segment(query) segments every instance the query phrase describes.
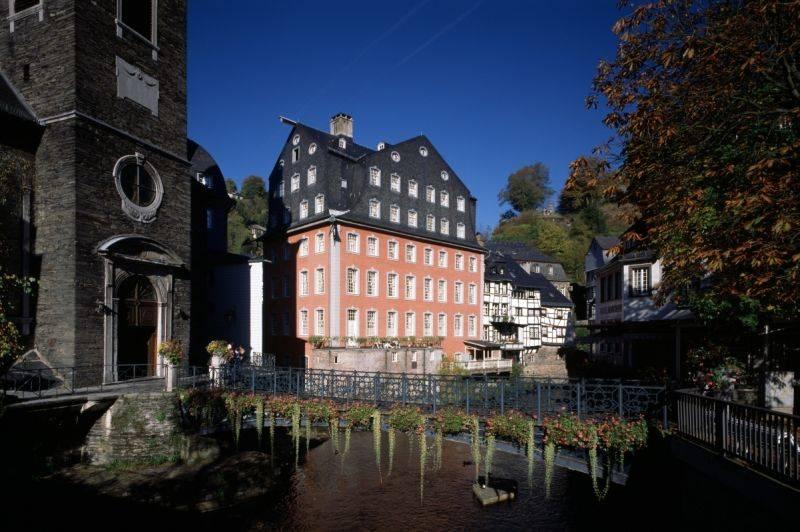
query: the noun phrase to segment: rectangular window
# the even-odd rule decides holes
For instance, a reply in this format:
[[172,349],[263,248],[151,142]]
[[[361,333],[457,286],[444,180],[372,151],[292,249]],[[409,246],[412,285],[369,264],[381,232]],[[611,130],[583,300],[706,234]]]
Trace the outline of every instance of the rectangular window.
[[299,286],[300,284],[300,296],[307,296],[309,291],[308,276],[308,271],[304,270],[300,272]]
[[324,309],[316,309],[316,320],[315,331],[316,335],[325,336],[325,326]]
[[412,179],[408,183],[408,193],[410,197],[417,198],[418,196],[418,186],[417,181]]
[[389,241],[387,245],[387,255],[389,259],[394,260],[398,260],[398,243],[395,241]]
[[373,310],[368,310],[366,314],[366,332],[367,336],[378,336],[377,325],[377,311]]
[[400,223],[400,207],[396,205],[391,205],[390,208],[390,222],[395,223]]
[[401,190],[401,179],[399,175],[395,174],[391,174],[390,179],[390,187],[391,191],[398,192],[398,194]]
[[457,313],[454,317],[454,336],[463,336],[463,316]]
[[433,250],[430,248],[425,248],[424,253],[424,261],[425,265],[432,266],[433,264]]
[[294,192],[300,189],[300,175],[298,174],[293,174],[290,181],[291,185],[290,188],[291,192]]
[[440,223],[440,230],[441,234],[445,235],[449,235],[449,220],[446,218],[441,218]]
[[416,228],[418,224],[417,213],[417,212],[413,210],[409,210],[408,213],[408,226],[411,227]]
[[299,160],[299,155],[300,151],[299,147],[296,147],[292,149],[292,163],[297,163]]
[[440,192],[440,205],[444,207],[449,207],[449,195],[447,191],[443,190],[441,191]]
[[325,196],[320,194],[315,197],[315,214],[319,214],[323,212],[325,203],[324,197]]
[[631,269],[632,289],[633,295],[639,296],[640,295],[648,295],[650,291],[650,267],[637,267]]
[[354,268],[348,268],[346,273],[346,277],[347,293],[351,295],[357,295],[358,293],[359,282],[358,281],[358,269]]
[[470,315],[468,319],[468,335],[473,338],[476,334],[477,330],[477,321],[476,316],[472,315]]
[[316,166],[312,166],[308,168],[307,173],[307,183],[308,185],[312,185],[316,183],[316,179],[317,173]]
[[380,218],[380,202],[374,199],[369,201],[369,216],[372,218]]
[[319,294],[323,294],[325,290],[325,279],[324,268],[317,268],[316,271],[315,289],[315,293]]
[[371,167],[369,172],[370,178],[369,176],[370,185],[378,187],[380,186],[381,176],[381,170],[376,167]]
[[359,253],[359,235],[356,233],[347,233],[347,251],[351,253]]
[[378,276],[378,272],[374,270],[367,271],[367,279],[366,296],[377,296],[378,294],[377,288],[378,288],[377,278]]
[[438,336],[443,337],[447,337],[447,317],[445,313],[440,313],[438,317]]
[[394,273],[389,273],[387,276],[387,297],[394,298],[398,297],[398,286],[397,288],[398,280],[398,274]]
[[443,303],[447,301],[447,280],[438,280],[438,301]]
[[463,283],[459,282],[456,282],[454,286],[455,286],[455,288],[454,299],[455,303],[459,304],[463,303]]
[[280,199],[284,196],[285,188],[285,184],[284,180],[280,180],[279,185],[278,183],[277,194]]
[[465,212],[465,198],[462,196],[458,196],[457,199],[457,210],[461,212]]
[[301,336],[308,336],[308,310],[300,310],[300,318],[299,331]]
[[[137,33],[148,41],[154,42],[154,27],[153,20],[154,16],[152,0],[120,0],[118,17],[120,22]],[[40,3],[38,1],[22,0],[17,0],[14,4],[14,12],[16,13]]]
[[457,222],[457,238],[464,239],[465,237],[465,226],[463,223],[459,222],[458,224]]
[[468,288],[468,303],[472,305],[476,304],[477,302],[477,286],[474,284],[470,284]]
[[367,238],[368,249],[367,250],[367,254],[374,257],[378,256],[378,241],[377,237],[371,236]]
[[433,336],[433,317],[432,313],[425,313],[423,318],[423,332],[424,336]]
[[424,292],[423,296],[425,301],[433,301],[433,280],[430,278],[424,278]]
[[430,203],[435,203],[436,201],[435,188],[432,186],[427,186],[426,189],[426,201]]
[[407,244],[406,247],[406,256],[405,258],[406,262],[411,263],[416,263],[416,246],[411,244]]
[[299,256],[304,257],[308,255],[309,251],[309,245],[308,238],[302,238],[299,242]]
[[387,336],[393,337],[397,337],[397,312],[393,311],[388,311],[387,313],[386,330]]
[[455,269],[458,270],[463,270],[464,263],[463,262],[463,255],[460,253],[456,253],[455,258]]
[[325,252],[325,237],[324,233],[318,233],[315,237],[315,253],[321,253]]
[[285,297],[289,297],[290,293],[290,284],[288,276],[284,276],[283,281],[283,296]]
[[426,230],[431,232],[435,232],[436,228],[435,218],[434,216],[429,214],[426,218]]
[[405,336],[411,337],[415,336],[415,313],[411,312],[407,312],[405,315]]
[[416,280],[413,275],[409,275],[405,277],[405,298],[411,300],[416,299]]
[[439,259],[438,263],[439,267],[447,268],[447,252],[442,250],[443,251],[439,251]]
[[301,220],[307,218],[308,216],[308,202],[304,199],[300,204],[300,212],[299,216]]
[[471,256],[470,258],[469,256],[469,271],[474,273],[477,272],[477,261],[476,257]]

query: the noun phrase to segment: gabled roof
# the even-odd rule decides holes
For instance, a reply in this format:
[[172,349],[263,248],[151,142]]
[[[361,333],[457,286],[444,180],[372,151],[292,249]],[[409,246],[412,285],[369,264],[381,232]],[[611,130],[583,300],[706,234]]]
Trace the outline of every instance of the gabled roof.
[[620,241],[619,236],[609,235],[598,235],[594,237],[594,239],[602,249],[606,250],[611,248],[617,245]]
[[540,291],[542,306],[547,307],[554,307],[573,308],[573,303],[565,296],[549,281],[543,275],[536,273],[529,274],[534,287]]
[[490,251],[485,258],[484,279],[490,281],[509,282],[516,288],[531,288],[539,291],[542,305],[546,307],[558,307],[569,308],[573,307],[573,303],[566,297],[548,280],[541,273],[528,273],[514,260],[496,251]]

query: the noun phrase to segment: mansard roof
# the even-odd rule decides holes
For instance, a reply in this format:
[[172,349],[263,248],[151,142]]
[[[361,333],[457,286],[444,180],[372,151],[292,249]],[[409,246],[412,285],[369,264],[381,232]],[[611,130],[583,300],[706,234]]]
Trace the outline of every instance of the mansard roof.
[[[281,119],[293,127],[269,178],[270,200],[270,231],[283,230],[291,231],[327,220],[334,216],[338,219],[432,241],[479,249],[475,234],[475,199],[460,178],[423,134],[395,144],[384,143],[381,149],[373,150],[357,143],[351,137],[331,134],[298,122]],[[371,201],[380,201],[380,215],[377,219],[369,214]],[[380,186],[370,185],[370,172],[374,169],[380,172]],[[315,213],[315,197],[324,196],[325,205],[322,212]],[[400,211],[399,223],[390,221],[390,210],[395,205]],[[299,219],[300,205],[304,200],[308,206],[308,217]],[[394,175],[400,178],[400,191],[393,190],[390,183]],[[427,187],[434,187],[435,202],[426,201]],[[408,224],[409,211],[414,211],[417,217],[416,228]],[[435,231],[427,231],[427,216],[435,219]],[[315,183],[308,185],[308,172],[311,167],[316,173]],[[409,185],[412,180],[417,184],[416,198],[409,194]],[[293,176],[300,181],[296,191],[291,191],[291,180]],[[449,226],[448,235],[442,234],[441,223],[444,219]],[[446,192],[449,206],[441,205],[442,191]],[[457,237],[460,223],[464,228],[464,238]],[[298,149],[296,162],[293,156],[294,149]],[[283,197],[278,193],[282,181]],[[463,211],[458,208],[459,202],[463,202]],[[344,148],[339,144],[344,139]]]

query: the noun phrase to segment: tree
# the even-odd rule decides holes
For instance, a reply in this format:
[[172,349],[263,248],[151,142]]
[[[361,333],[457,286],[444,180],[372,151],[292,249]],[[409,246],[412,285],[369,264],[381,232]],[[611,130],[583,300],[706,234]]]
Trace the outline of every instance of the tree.
[[[268,210],[268,202],[264,179],[259,176],[251,175],[243,180],[239,197],[236,201],[236,205],[230,212],[228,216],[228,250],[233,253],[249,255],[257,254],[258,247],[252,239],[250,228],[253,225],[267,226]],[[229,192],[237,192],[236,183],[227,179],[226,186]]]
[[570,164],[570,172],[563,188],[559,196],[558,211],[562,214],[573,214],[587,207],[597,207],[604,202],[603,189],[608,186],[609,176],[609,165],[607,161],[595,156],[580,156]]
[[621,200],[638,208],[642,229],[628,232],[623,239],[641,239],[659,253],[664,267],[659,299],[670,295],[702,305],[702,300],[716,301],[719,308],[736,308],[753,301],[766,315],[796,315],[800,298],[800,29],[800,3],[775,0],[666,0],[637,7],[613,27],[620,41],[614,61],[600,63],[588,104],[593,107],[603,98],[609,110],[603,121],[617,132],[608,149],[621,160],[617,176]]
[[499,205],[507,204],[518,212],[539,208],[552,193],[552,189],[549,188],[549,170],[541,161],[524,167],[509,176],[506,185],[498,194]]

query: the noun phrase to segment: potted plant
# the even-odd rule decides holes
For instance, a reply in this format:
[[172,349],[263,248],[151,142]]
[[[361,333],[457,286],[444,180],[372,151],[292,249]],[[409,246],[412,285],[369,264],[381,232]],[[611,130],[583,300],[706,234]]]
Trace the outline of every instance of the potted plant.
[[223,363],[231,359],[233,352],[232,345],[223,340],[213,340],[207,345],[206,350],[211,356],[211,361],[209,369],[209,374],[213,383],[219,383],[219,369]]
[[163,341],[159,346],[158,353],[167,362],[166,385],[167,392],[173,391],[177,387],[178,371],[178,366],[184,358],[184,352],[180,340],[174,339]]

